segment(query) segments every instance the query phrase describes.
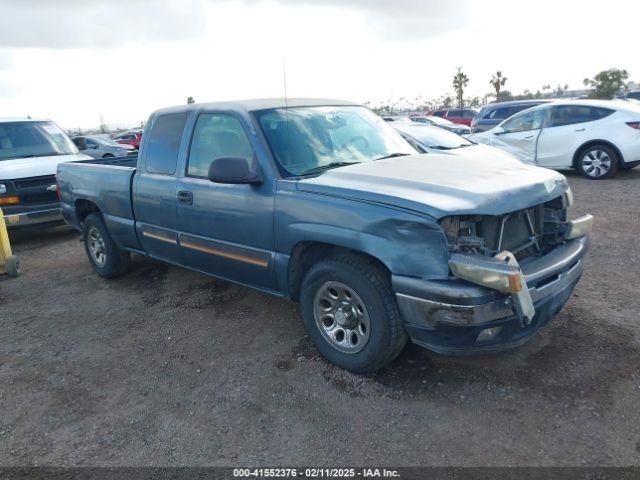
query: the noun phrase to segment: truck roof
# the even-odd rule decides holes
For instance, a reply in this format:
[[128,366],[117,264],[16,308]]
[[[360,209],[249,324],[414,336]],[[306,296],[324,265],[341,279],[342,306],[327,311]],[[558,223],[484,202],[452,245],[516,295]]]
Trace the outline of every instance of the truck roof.
[[28,122],[47,121],[51,121],[48,119],[36,118],[14,117],[0,117],[0,123],[15,122]]
[[355,106],[359,104],[342,100],[330,99],[306,98],[290,98],[286,100],[283,98],[267,98],[263,99],[258,99],[236,100],[217,102],[187,104],[159,109],[154,113],[159,113],[182,112],[194,110],[214,109],[229,110],[242,110],[247,112],[264,110],[278,108],[285,108],[313,106]]

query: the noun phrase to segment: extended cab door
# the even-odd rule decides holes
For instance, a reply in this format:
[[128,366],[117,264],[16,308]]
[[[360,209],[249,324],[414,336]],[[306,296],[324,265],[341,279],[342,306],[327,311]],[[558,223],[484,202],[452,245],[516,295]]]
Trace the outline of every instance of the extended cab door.
[[267,177],[260,185],[215,183],[209,180],[208,173],[211,162],[219,158],[243,158],[251,170],[261,169],[251,137],[257,143],[252,125],[244,119],[231,112],[201,112],[196,119],[186,163],[178,181],[178,214],[180,231],[179,240],[185,264],[202,271],[243,283],[270,290],[276,290],[274,259],[275,246],[273,221],[274,195],[274,182]]
[[152,256],[178,263],[180,253],[177,241],[178,222],[177,217],[177,165],[182,143],[187,114],[183,112],[162,114],[153,117],[149,129],[149,137],[145,142],[134,180],[133,191],[133,204],[138,237],[145,251]]
[[510,118],[489,132],[489,143],[494,146],[510,153],[520,160],[526,163],[534,163],[536,158],[536,151],[538,138],[540,134],[545,114],[544,110],[540,109],[533,109],[518,114]]
[[589,139],[594,120],[602,118],[610,113],[610,109],[580,105],[560,105],[549,107],[550,114],[539,140],[537,162],[540,166],[558,168],[571,168],[575,151]]

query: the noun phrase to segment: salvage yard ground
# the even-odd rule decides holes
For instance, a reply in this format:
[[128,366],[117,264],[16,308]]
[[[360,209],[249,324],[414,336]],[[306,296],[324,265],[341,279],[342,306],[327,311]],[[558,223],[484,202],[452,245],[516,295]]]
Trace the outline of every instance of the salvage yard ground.
[[574,296],[547,329],[522,348],[504,354],[463,358],[443,357],[410,345],[392,365],[374,376],[355,376],[322,360],[306,338],[296,304],[137,256],[128,276],[108,282],[94,274],[86,258],[79,234],[66,228],[45,232],[13,235],[13,251],[21,257],[24,273],[19,279],[0,279],[0,465],[386,465],[640,465],[640,210],[640,168],[605,181],[590,181],[569,174],[576,201],[572,214],[593,213],[596,219],[586,270]]

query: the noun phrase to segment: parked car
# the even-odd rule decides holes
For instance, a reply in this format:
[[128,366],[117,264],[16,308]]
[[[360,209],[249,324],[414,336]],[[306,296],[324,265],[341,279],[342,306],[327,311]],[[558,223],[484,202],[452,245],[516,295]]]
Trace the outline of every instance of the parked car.
[[526,109],[545,103],[551,102],[553,100],[543,100],[534,100],[512,101],[489,104],[483,107],[478,114],[472,120],[470,125],[473,133],[477,133],[489,130],[510,117]]
[[613,176],[618,169],[628,170],[640,164],[640,107],[631,102],[574,100],[541,105],[519,113],[486,132],[471,135],[467,137],[473,141],[498,147],[512,154],[524,162],[558,170],[575,169],[588,179],[601,179]]
[[74,162],[89,159],[86,155],[81,154],[65,133],[53,121],[34,119],[0,119],[0,207],[3,211],[5,221],[9,229],[49,223],[62,222],[55,175],[58,164],[64,162]]
[[135,149],[139,149],[142,137],[142,132],[126,132],[128,133],[123,133],[115,136],[113,139],[117,143],[129,145],[133,146]]
[[424,124],[428,124],[445,129],[458,135],[463,135],[471,133],[471,128],[466,125],[452,122],[447,119],[436,116],[416,116],[411,118],[412,121],[417,123]]
[[447,155],[460,155],[481,161],[487,158],[494,159],[502,158],[507,161],[518,162],[516,158],[504,151],[497,148],[486,145],[474,143],[461,136],[437,127],[426,124],[397,123],[392,126],[420,153],[437,153]]
[[444,118],[454,123],[470,126],[472,119],[478,114],[478,110],[473,108],[446,108],[433,111],[428,114],[430,116],[434,116]]
[[636,91],[631,91],[626,94],[624,98],[625,99],[627,100],[640,101],[640,90],[634,90]]
[[58,174],[64,217],[82,232],[89,261],[98,274],[108,279],[126,273],[131,251],[299,301],[304,324],[312,342],[327,359],[354,372],[376,371],[394,360],[408,339],[440,353],[463,354],[502,350],[523,344],[545,325],[569,298],[581,274],[591,216],[568,222],[567,209],[573,201],[566,179],[557,172],[498,159],[477,160],[460,155],[419,155],[392,127],[366,108],[349,102],[291,99],[184,105],[156,111],[150,117],[135,168],[101,165],[103,159],[81,164],[60,164]]
[[79,136],[72,139],[74,143],[82,153],[94,158],[110,158],[129,155],[136,155],[137,151],[133,146],[126,144],[121,144],[106,138],[95,136]]

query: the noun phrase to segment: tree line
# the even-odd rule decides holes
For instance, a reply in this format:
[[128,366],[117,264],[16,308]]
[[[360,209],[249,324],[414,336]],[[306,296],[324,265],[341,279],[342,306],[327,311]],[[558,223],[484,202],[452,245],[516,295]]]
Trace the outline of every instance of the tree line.
[[[550,84],[546,84],[534,92],[526,90],[520,94],[512,94],[506,87],[508,79],[501,70],[495,72],[488,82],[493,91],[481,97],[465,98],[464,94],[469,82],[469,76],[459,67],[453,77],[452,84],[455,96],[445,95],[426,102],[421,95],[412,100],[401,96],[396,103],[389,101],[374,106],[369,102],[365,103],[378,112],[410,109],[425,110],[440,108],[462,107],[479,107],[485,104],[495,102],[563,97],[569,92],[569,85],[559,85],[553,90]],[[581,92],[581,96],[592,99],[610,99],[619,94],[628,91],[629,87],[627,81],[629,77],[627,70],[613,68],[596,73],[594,77],[582,80],[587,92]]]

